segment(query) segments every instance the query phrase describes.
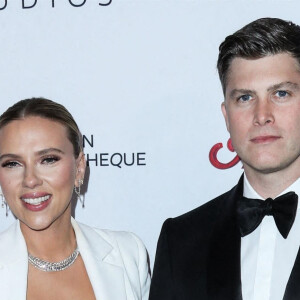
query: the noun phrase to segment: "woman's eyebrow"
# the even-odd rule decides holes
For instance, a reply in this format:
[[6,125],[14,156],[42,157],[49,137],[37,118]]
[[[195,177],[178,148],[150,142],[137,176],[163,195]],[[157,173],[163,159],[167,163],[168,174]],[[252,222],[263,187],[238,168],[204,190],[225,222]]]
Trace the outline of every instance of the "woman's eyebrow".
[[15,154],[9,153],[4,154],[0,155],[0,160],[2,160],[6,158],[16,159],[20,159],[20,156]]
[[62,154],[63,154],[65,153],[61,150],[57,148],[52,148],[54,147],[50,148],[49,148],[41,150],[36,152],[37,155],[44,155],[49,153],[50,152],[56,152]]
[[[63,151],[57,148],[48,148],[36,152],[37,157],[38,156],[47,154],[51,152],[55,152],[61,154],[66,154]],[[15,159],[20,159],[21,157],[21,156],[16,154],[10,153],[6,153],[1,155],[0,156],[0,160],[2,160],[6,158]]]

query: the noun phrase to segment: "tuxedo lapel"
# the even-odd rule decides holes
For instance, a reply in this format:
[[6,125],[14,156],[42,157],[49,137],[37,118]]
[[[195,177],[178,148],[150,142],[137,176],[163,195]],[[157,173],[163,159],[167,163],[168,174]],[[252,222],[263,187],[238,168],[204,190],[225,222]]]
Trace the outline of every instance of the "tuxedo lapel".
[[283,300],[296,300],[300,299],[300,283],[299,285],[300,279],[300,249],[299,249],[290,277],[288,281]]
[[97,233],[89,228],[82,224],[79,225],[73,218],[72,223],[76,236],[78,247],[86,268],[89,277],[96,297],[96,299],[107,300],[127,300],[122,263],[119,256],[116,251],[109,242],[108,242]]
[[235,300],[242,300],[240,265],[240,255],[241,239],[236,220],[236,200],[242,196],[243,190],[243,176],[242,176],[237,186],[231,190],[227,195],[223,196],[223,203],[220,207],[219,216],[218,220],[213,231],[210,245],[207,274],[208,274],[207,282],[209,299],[216,300],[222,300],[226,299]]

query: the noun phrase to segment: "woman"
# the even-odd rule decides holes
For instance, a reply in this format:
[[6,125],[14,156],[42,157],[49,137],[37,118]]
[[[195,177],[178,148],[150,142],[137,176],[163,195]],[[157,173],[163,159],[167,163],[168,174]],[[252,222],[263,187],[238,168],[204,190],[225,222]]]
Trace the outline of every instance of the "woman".
[[0,299],[7,300],[37,299],[100,300],[147,300],[150,281],[145,248],[139,239],[131,233],[93,229],[85,225],[77,223],[71,216],[71,201],[73,190],[79,195],[81,186],[83,182],[86,163],[82,149],[80,132],[72,116],[62,105],[43,98],[34,98],[19,101],[0,116],[0,184],[2,192],[3,204],[7,204],[17,220],[9,229],[0,234]]

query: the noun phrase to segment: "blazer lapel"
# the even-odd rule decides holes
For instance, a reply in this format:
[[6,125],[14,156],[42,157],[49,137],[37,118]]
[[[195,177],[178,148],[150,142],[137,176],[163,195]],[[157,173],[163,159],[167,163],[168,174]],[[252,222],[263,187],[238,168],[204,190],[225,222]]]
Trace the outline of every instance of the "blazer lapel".
[[230,299],[233,300],[242,300],[241,282],[240,263],[240,255],[241,239],[236,220],[236,200],[242,196],[243,190],[243,176],[242,176],[237,186],[230,191],[228,197],[223,197],[223,203],[220,208],[219,218],[213,232],[209,251],[208,270],[208,284],[207,282],[209,299],[218,300]]
[[94,291],[96,299],[107,300],[114,300],[127,299],[122,266],[116,251],[109,242],[108,242],[97,233],[84,225],[80,224],[80,225],[72,218],[72,223],[76,236],[78,246]]
[[4,232],[0,236],[0,289],[1,299],[10,300],[26,300],[27,282],[28,264],[28,260],[26,244],[20,229],[19,220],[12,225]]
[[[77,239],[77,243],[95,294],[96,299],[107,300],[127,300],[121,257],[112,245],[92,229],[83,225],[79,225],[73,218],[72,223]],[[4,232],[0,234],[0,289],[1,299],[10,300],[26,300],[28,265],[28,259],[26,243],[20,229],[19,221],[17,221]],[[134,297],[129,298],[134,300]]]

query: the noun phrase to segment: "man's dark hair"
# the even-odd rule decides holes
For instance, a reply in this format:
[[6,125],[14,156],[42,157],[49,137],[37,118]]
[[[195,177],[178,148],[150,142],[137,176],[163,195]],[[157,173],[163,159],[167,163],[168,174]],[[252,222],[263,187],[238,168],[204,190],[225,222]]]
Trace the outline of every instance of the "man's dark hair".
[[219,48],[219,55],[217,65],[218,71],[224,94],[226,90],[227,78],[228,73],[232,60],[237,57],[249,59],[256,59],[271,55],[282,53],[288,53],[297,59],[300,67],[300,26],[288,21],[283,20],[276,18],[262,18],[252,22],[226,38],[221,44]]

